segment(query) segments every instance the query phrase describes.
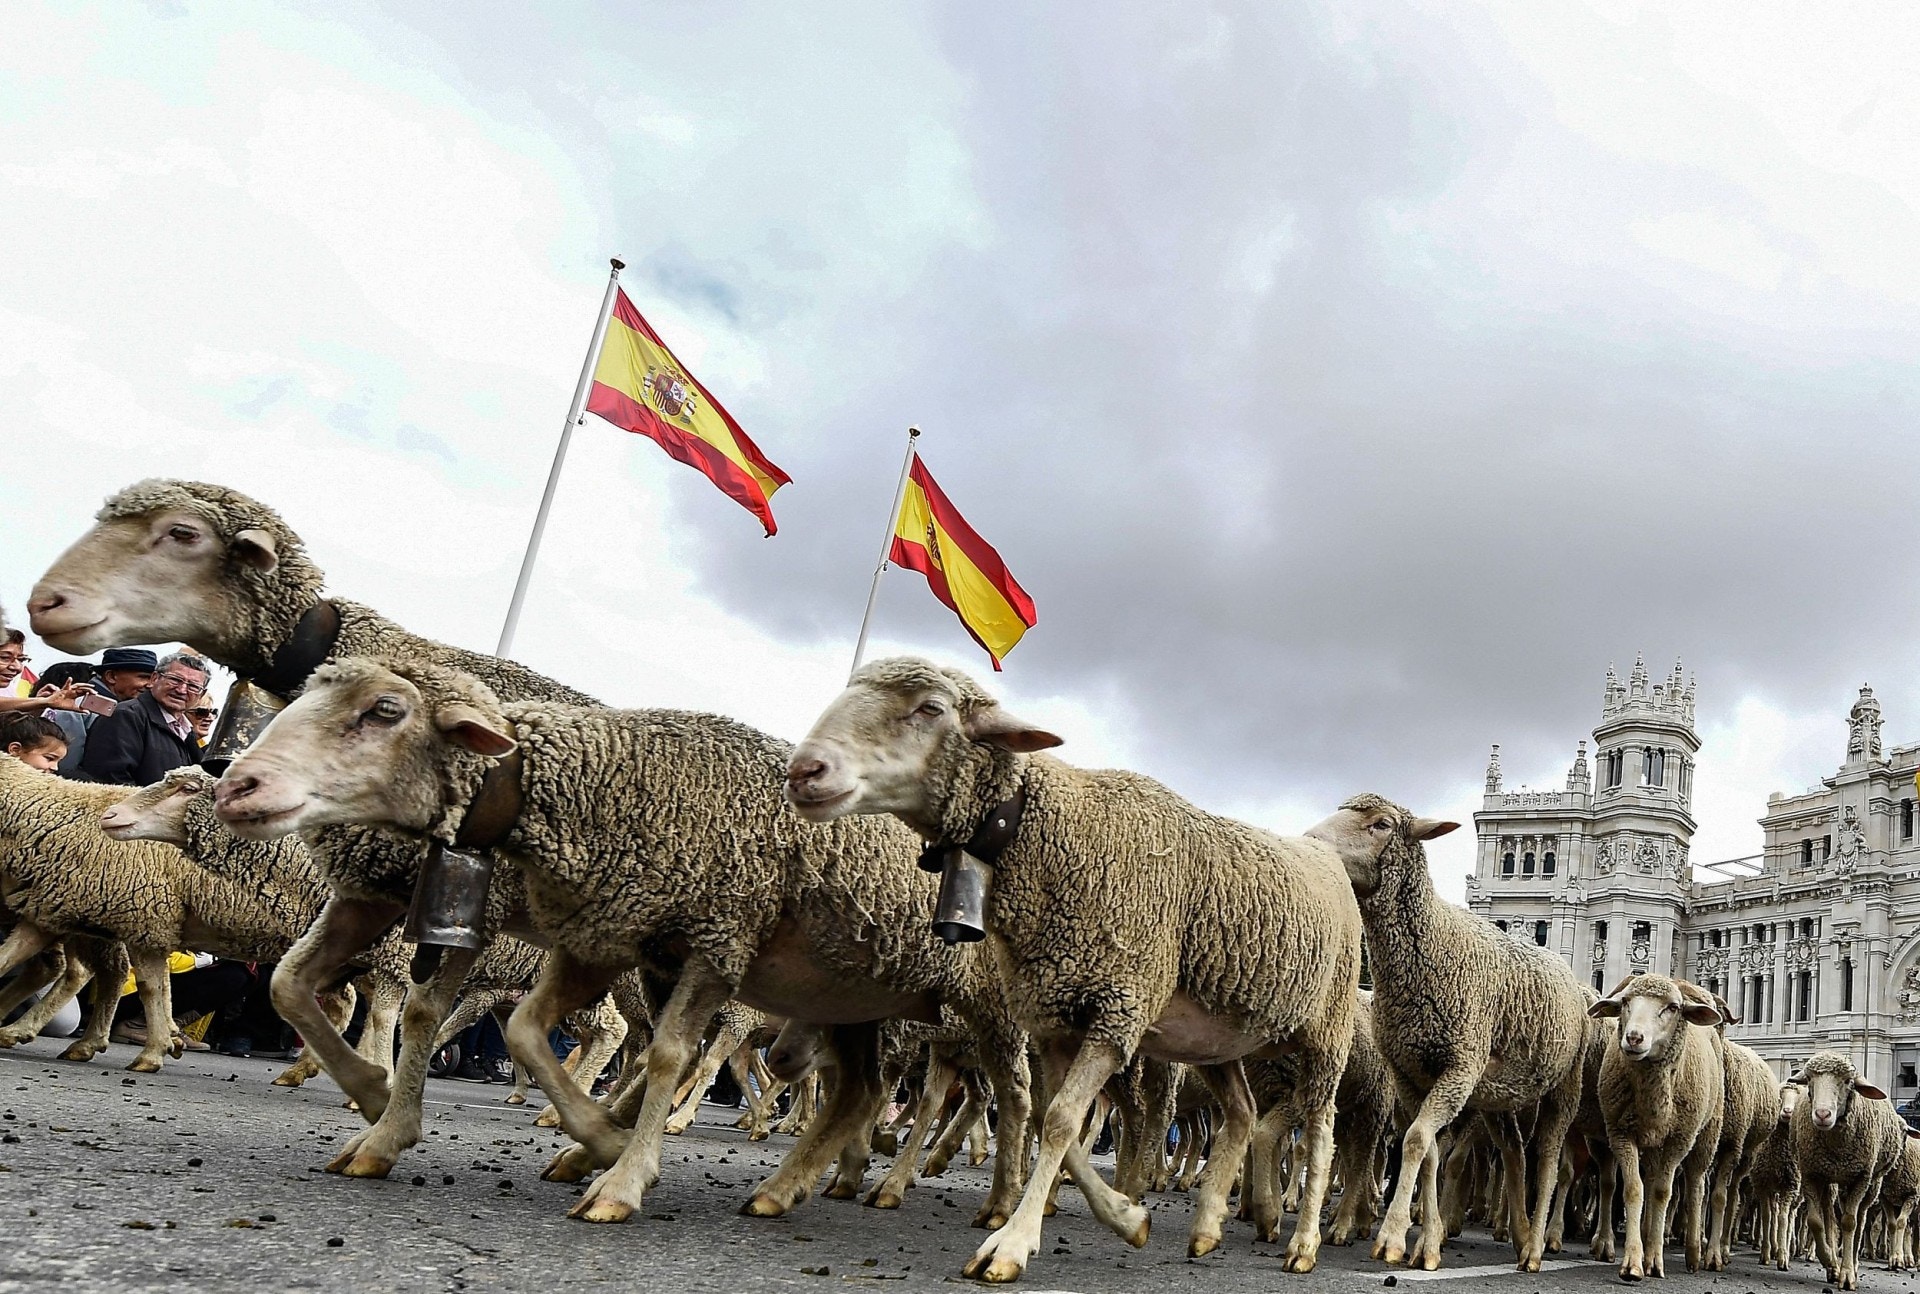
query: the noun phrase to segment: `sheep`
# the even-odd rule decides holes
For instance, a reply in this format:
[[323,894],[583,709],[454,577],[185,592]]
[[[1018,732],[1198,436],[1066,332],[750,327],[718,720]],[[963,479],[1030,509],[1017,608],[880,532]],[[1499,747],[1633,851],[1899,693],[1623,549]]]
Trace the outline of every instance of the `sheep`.
[[1718,1006],[1686,994],[1679,983],[1662,975],[1640,973],[1588,1008],[1590,1016],[1618,1020],[1617,1041],[1602,1063],[1599,1096],[1606,1120],[1608,1143],[1619,1165],[1624,1191],[1625,1238],[1619,1275],[1626,1281],[1664,1275],[1663,1250],[1675,1174],[1684,1164],[1689,1197],[1685,1236],[1687,1270],[1699,1270],[1704,1253],[1702,1216],[1707,1177],[1719,1148],[1726,1098],[1726,1075],[1717,1028],[1724,1019]]
[[[1446,1233],[1439,1212],[1437,1134],[1465,1109],[1506,1115],[1540,1105],[1536,1136],[1538,1182],[1532,1212],[1526,1208],[1526,1157],[1521,1146],[1503,1138],[1502,1152],[1520,1270],[1539,1271],[1567,1129],[1579,1105],[1586,1000],[1566,963],[1545,950],[1515,943],[1486,920],[1440,900],[1433,889],[1422,842],[1454,830],[1457,824],[1420,818],[1376,795],[1356,796],[1306,835],[1332,844],[1345,863],[1365,926],[1374,993],[1375,1036],[1394,1079],[1398,1104],[1412,1115],[1403,1136],[1400,1174],[1373,1248],[1373,1257],[1436,1270]],[[1409,1254],[1406,1247],[1416,1178],[1424,1193],[1419,1248]]]
[[1806,1222],[1829,1282],[1844,1290],[1858,1288],[1858,1231],[1866,1207],[1903,1152],[1906,1127],[1881,1090],[1861,1078],[1849,1059],[1829,1050],[1813,1055],[1789,1081],[1806,1089],[1791,1118],[1793,1150],[1808,1206]]
[[1060,739],[1012,716],[965,674],[910,657],[863,666],[795,750],[788,767],[787,797],[808,821],[828,822],[851,815],[891,814],[935,844],[966,841],[1019,791],[1025,816],[993,867],[985,917],[1012,1006],[1041,1049],[1049,1097],[1038,1158],[1015,1216],[980,1247],[963,1271],[994,1282],[1018,1278],[1039,1246],[1047,1194],[1064,1160],[1097,1218],[1137,1247],[1147,1239],[1148,1212],[1097,1176],[1077,1142],[1090,1103],[1136,1049],[1159,1059],[1197,1063],[1225,1113],[1194,1213],[1188,1253],[1197,1257],[1218,1246],[1229,1191],[1251,1137],[1254,1112],[1241,1057],[1289,1046],[1298,1051],[1302,1110],[1307,1111],[1308,1187],[1284,1266],[1306,1272],[1315,1266],[1332,1143],[1333,1099],[1352,1041],[1359,963],[1360,919],[1337,857],[1320,842],[1281,838],[1195,808],[1156,782],[1128,772],[1080,770],[1038,753]]
[[[1724,1270],[1730,1261],[1733,1235],[1739,1215],[1740,1183],[1748,1176],[1761,1148],[1773,1128],[1773,1117],[1778,1105],[1778,1083],[1770,1067],[1753,1049],[1727,1039],[1721,1047],[1725,1081],[1724,1120],[1712,1172],[1712,1225],[1705,1264],[1708,1270]],[[1719,1005],[1724,1019],[1728,1010],[1723,1002]]]
[[1920,1202],[1920,1133],[1909,1128],[1893,1165],[1881,1181],[1879,1201],[1888,1235],[1887,1269],[1891,1271],[1910,1270],[1915,1266],[1912,1227],[1916,1204]]
[[1789,1271],[1793,1222],[1801,1183],[1793,1152],[1792,1118],[1805,1090],[1793,1083],[1776,1084],[1776,1097],[1770,1110],[1769,1129],[1750,1170],[1751,1197],[1755,1208],[1755,1234],[1761,1265],[1773,1265],[1781,1272]]
[[45,993],[16,1020],[0,1029],[0,1049],[13,1047],[34,1039],[90,982],[98,986],[84,1015],[84,1030],[59,1055],[60,1059],[84,1063],[107,1049],[112,1020],[131,964],[124,944],[116,940],[74,934],[52,944],[40,955],[43,965],[38,975],[29,964],[0,997],[0,1019],[5,1019],[28,995],[45,987]]
[[[1616,1166],[1608,1145],[1605,1115],[1600,1102],[1600,1074],[1606,1056],[1614,1048],[1618,1030],[1615,1019],[1587,1016],[1580,1065],[1582,1075],[1580,1101],[1570,1129],[1552,1221],[1545,1246],[1549,1253],[1561,1249],[1565,1218],[1573,1185],[1578,1179],[1574,1164],[1582,1148],[1596,1176],[1595,1220],[1589,1246],[1589,1256],[1608,1263],[1615,1259],[1613,1209],[1617,1181]],[[1600,996],[1583,987],[1582,995],[1589,1007]]]
[[[778,1216],[800,1203],[830,1158],[868,1126],[880,1104],[876,1020],[952,1006],[980,1036],[1005,1118],[1025,1121],[1024,1039],[1012,1023],[984,950],[943,950],[926,936],[934,899],[933,879],[916,867],[913,834],[891,823],[807,825],[781,802],[788,746],[729,719],[675,711],[621,711],[537,702],[501,703],[477,677],[424,662],[352,659],[324,667],[225,774],[215,797],[222,819],[241,834],[269,836],[351,821],[440,840],[454,836],[487,779],[490,761],[510,757],[492,784],[516,789],[519,807],[492,848],[524,888],[528,926],[553,950],[545,970],[510,1022],[508,1048],[539,1080],[577,1143],[547,1168],[550,1179],[576,1180],[596,1164],[607,1167],[572,1210],[590,1221],[626,1221],[658,1175],[661,1136],[673,1095],[711,1016],[730,995],[767,1012],[829,1025],[842,1074],[825,1115],[746,1205],[753,1216]],[[544,1039],[553,1022],[633,964],[677,979],[655,1022],[645,1089],[627,1088],[605,1111],[563,1083]],[[1000,1154],[982,1222],[998,1216],[1018,1190],[1018,1156]],[[852,1195],[863,1164],[845,1158],[829,1194]],[[631,1137],[614,1120],[636,1112]]]
[[[321,659],[381,652],[457,667],[484,679],[503,697],[593,705],[593,699],[516,663],[415,636],[369,607],[322,595],[324,577],[300,538],[272,508],[222,485],[156,478],[131,485],[107,499],[92,528],[57,558],[30,594],[28,608],[34,632],[56,649],[81,655],[116,643],[183,641],[269,692],[294,695]],[[434,1033],[447,1014],[474,957],[468,950],[450,950],[408,998],[398,1065],[390,1072],[352,1051],[314,999],[406,912],[428,845],[357,828],[335,828],[307,842],[332,894],[320,915],[276,967],[272,991],[275,1008],[303,1034],[310,1055],[335,1079],[369,1122],[325,1167],[350,1176],[386,1176],[400,1153],[420,1139],[422,1096]],[[513,894],[501,893],[489,908],[497,916],[513,906]]]

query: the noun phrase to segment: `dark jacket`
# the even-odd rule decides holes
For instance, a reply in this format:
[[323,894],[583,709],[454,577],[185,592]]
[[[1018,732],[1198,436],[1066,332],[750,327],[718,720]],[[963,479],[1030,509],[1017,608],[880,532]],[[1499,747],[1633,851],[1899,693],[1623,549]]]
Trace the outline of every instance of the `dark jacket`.
[[133,699],[121,703],[112,715],[98,717],[88,730],[80,772],[89,781],[140,787],[157,781],[171,769],[200,762],[200,752],[193,740],[177,737],[167,723],[165,713],[149,692],[143,692]]
[[[67,737],[68,750],[56,769],[61,776],[84,781],[85,775],[82,771],[87,736],[93,723],[99,716],[89,712],[64,711],[50,709],[44,712],[46,717],[60,727]],[[95,693],[111,700],[119,700],[97,677],[88,684]]]

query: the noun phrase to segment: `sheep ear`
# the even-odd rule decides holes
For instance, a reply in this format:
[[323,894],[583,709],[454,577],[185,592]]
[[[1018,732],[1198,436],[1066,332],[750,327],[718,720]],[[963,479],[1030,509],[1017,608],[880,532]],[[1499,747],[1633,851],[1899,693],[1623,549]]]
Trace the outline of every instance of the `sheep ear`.
[[1687,1002],[1682,1006],[1682,1014],[1689,1023],[1705,1027],[1718,1026],[1724,1019],[1718,1007],[1709,1003]]
[[452,703],[436,711],[435,723],[438,730],[454,743],[476,754],[486,757],[502,757],[517,749],[517,742],[510,733],[501,731],[497,725],[476,709],[462,703]]
[[272,571],[278,564],[277,546],[271,535],[262,529],[251,528],[238,531],[231,543],[231,551],[244,565],[263,573]]
[[1616,1018],[1621,1015],[1623,1008],[1621,1002],[1614,998],[1609,997],[1597,1000],[1587,1010],[1588,1016],[1595,1019]]
[[1029,753],[1062,745],[1064,740],[1057,735],[1024,722],[997,705],[991,705],[968,715],[962,722],[963,733],[972,741],[1020,753]]
[[1806,1074],[1804,1066],[1791,1074],[1785,1081],[1785,1085],[1800,1086],[1804,1086],[1806,1082]]
[[1856,1079],[1853,1085],[1855,1091],[1861,1095],[1874,1100],[1886,1099],[1886,1093],[1881,1089],[1860,1079]]
[[1424,841],[1448,834],[1461,826],[1457,822],[1419,818],[1414,818],[1410,824],[1411,838],[1417,841]]

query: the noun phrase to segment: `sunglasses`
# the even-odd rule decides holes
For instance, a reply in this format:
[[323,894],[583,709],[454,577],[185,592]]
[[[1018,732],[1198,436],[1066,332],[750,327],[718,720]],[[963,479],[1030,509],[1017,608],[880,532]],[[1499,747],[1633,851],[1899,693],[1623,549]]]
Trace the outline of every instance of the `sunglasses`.
[[215,709],[208,707],[196,707],[185,711],[190,716],[196,718],[212,718],[216,713]]

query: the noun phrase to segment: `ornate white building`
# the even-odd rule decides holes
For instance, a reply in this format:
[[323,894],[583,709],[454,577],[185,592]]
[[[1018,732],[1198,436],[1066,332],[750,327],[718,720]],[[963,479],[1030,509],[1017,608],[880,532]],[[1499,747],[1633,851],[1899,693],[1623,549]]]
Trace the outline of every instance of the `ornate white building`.
[[1503,925],[1513,937],[1550,947],[1569,960],[1582,980],[1603,992],[1637,970],[1681,975],[1721,993],[1741,1018],[1729,1035],[1757,1050],[1782,1073],[1818,1050],[1838,1050],[1903,1103],[1920,1093],[1920,841],[1916,840],[1915,773],[1920,767],[1920,744],[1883,749],[1880,706],[1865,686],[1847,716],[1845,755],[1837,771],[1803,795],[1772,795],[1760,820],[1765,843],[1761,855],[1695,867],[1690,861],[1692,781],[1699,741],[1694,729],[1695,685],[1680,669],[1653,683],[1638,658],[1625,684],[1609,668],[1591,765],[1584,740],[1560,790],[1506,790],[1495,745],[1482,809],[1475,816],[1479,850],[1467,891],[1469,907]]

